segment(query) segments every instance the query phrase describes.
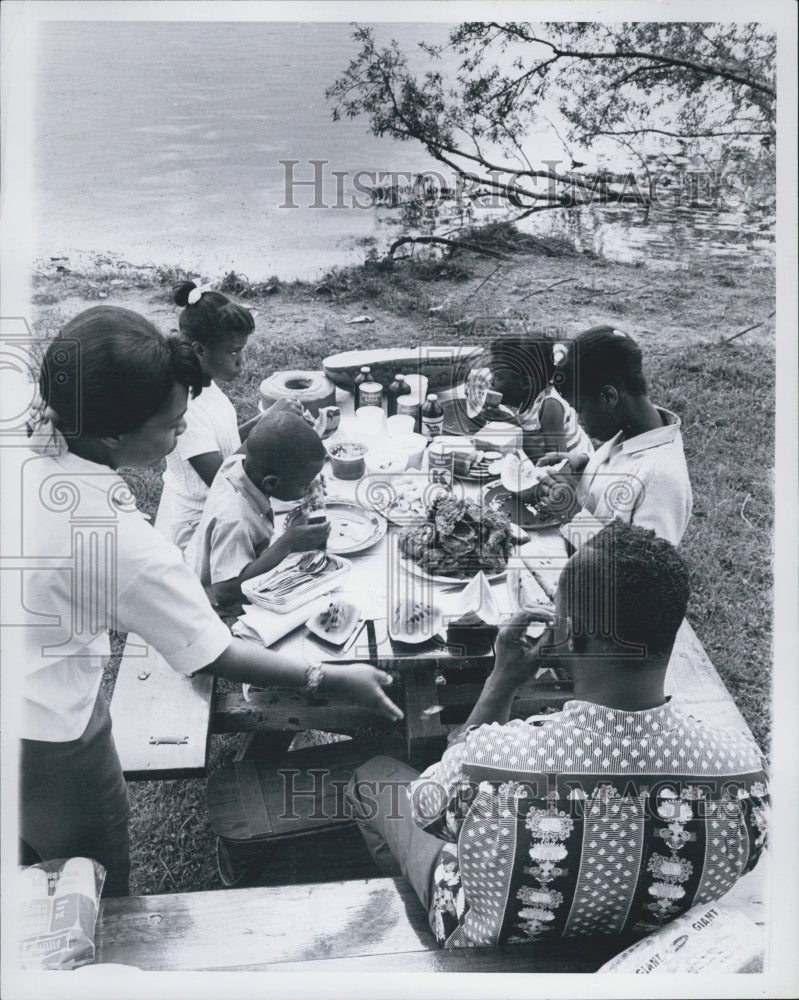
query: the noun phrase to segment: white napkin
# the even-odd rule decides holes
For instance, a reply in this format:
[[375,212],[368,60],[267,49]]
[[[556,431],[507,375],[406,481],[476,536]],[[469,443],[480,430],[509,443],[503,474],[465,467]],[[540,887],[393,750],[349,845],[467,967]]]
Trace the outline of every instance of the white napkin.
[[[246,636],[247,631],[255,632],[267,648],[326,608],[331,601],[328,593],[315,599],[291,612],[285,613],[278,613],[257,607],[249,607],[233,626],[232,633]],[[238,632],[239,622],[243,627]]]
[[461,616],[474,612],[486,625],[498,625],[502,617],[490,584],[484,573],[480,570],[461,593],[457,605],[457,613]]

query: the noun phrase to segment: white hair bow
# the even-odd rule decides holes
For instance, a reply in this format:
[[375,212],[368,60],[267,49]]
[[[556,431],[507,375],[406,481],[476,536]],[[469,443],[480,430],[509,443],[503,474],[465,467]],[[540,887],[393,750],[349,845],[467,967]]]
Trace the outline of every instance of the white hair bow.
[[189,292],[187,299],[188,304],[194,304],[199,301],[203,293],[211,290],[211,285],[198,285]]

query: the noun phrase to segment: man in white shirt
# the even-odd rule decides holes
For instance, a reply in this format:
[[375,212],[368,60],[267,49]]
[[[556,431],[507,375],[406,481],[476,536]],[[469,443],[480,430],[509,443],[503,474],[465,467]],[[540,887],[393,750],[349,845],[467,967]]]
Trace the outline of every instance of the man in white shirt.
[[654,530],[657,535],[676,545],[680,543],[692,511],[692,494],[680,429],[680,420],[675,414],[653,405],[647,395],[640,348],[629,336],[604,325],[587,330],[569,343],[567,354],[555,373],[554,384],[578,413],[582,425],[591,438],[602,443],[592,455],[575,453],[546,455],[540,464],[553,464],[567,458],[569,464],[563,471],[549,475],[541,484],[541,494],[553,514],[568,512],[573,515],[563,531],[575,547],[613,518]]

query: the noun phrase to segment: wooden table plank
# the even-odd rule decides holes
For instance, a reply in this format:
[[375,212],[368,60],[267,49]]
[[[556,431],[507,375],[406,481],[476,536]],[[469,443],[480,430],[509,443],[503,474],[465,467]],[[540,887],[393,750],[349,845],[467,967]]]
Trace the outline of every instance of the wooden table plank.
[[703,648],[687,618],[681,625],[666,675],[665,690],[687,712],[717,728],[733,728],[745,733],[750,733],[749,727]]
[[[205,772],[207,746],[214,678],[207,673],[189,679],[173,670],[158,652],[131,633],[128,638],[117,676],[110,708],[115,743],[127,779],[200,776]],[[151,739],[186,739],[185,743],[149,743]]]
[[[614,938],[555,939],[526,945],[444,951],[436,946],[421,905],[406,880],[379,878],[314,884],[102,900],[96,934],[97,962],[128,964],[147,970],[345,971],[592,972],[630,943]],[[765,855],[760,864],[717,903],[720,907],[741,912],[762,927],[767,921],[768,860]]]
[[424,912],[413,891],[404,880],[379,879],[342,882],[103,900],[97,926],[97,962],[130,964],[147,970],[220,969],[257,966],[266,962],[305,962],[326,959],[425,950],[436,947]]

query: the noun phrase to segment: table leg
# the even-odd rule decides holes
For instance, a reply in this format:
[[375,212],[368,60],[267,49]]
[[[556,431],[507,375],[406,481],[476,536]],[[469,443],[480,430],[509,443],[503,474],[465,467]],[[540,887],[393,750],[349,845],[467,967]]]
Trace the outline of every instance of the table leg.
[[405,716],[406,743],[408,758],[411,764],[417,767],[423,767],[439,760],[446,746],[446,734],[442,725],[439,711],[429,714],[424,711],[438,705],[438,693],[435,681],[435,671],[428,666],[404,672],[402,676],[403,687],[402,706]]

